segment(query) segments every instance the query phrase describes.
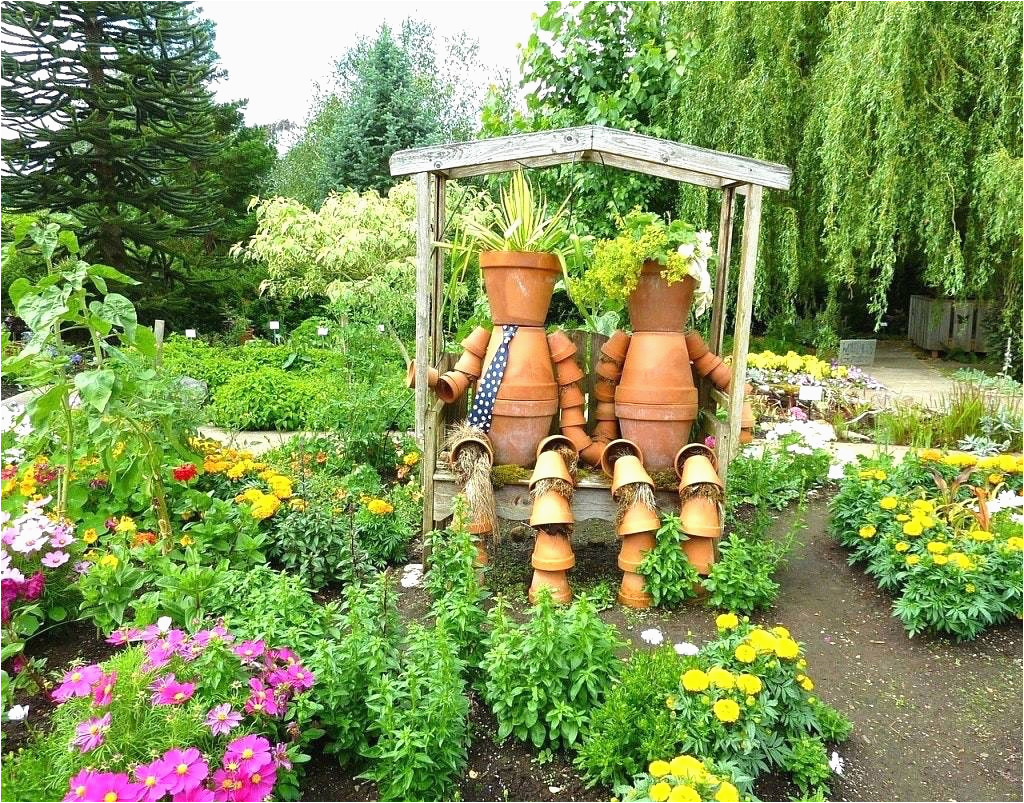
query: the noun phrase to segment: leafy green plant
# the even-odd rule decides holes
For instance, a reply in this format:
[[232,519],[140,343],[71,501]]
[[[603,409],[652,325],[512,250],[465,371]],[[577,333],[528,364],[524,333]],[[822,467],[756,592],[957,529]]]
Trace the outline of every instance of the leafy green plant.
[[656,606],[675,607],[696,596],[700,581],[699,575],[687,558],[681,547],[682,541],[686,537],[682,532],[678,516],[664,513],[661,526],[657,532],[655,547],[647,553],[637,571],[646,578],[646,589]]
[[801,799],[825,799],[829,792],[828,783],[832,773],[825,746],[821,739],[809,736],[803,736],[792,743],[790,753],[783,766],[784,770],[789,773],[800,794]]
[[472,218],[466,218],[463,222],[463,230],[466,239],[452,247],[458,250],[546,252],[560,254],[566,242],[568,235],[564,218],[568,199],[550,215],[544,197],[535,194],[524,172],[520,169],[513,173],[508,187],[500,190],[501,203],[490,210],[490,219],[485,225]]
[[542,592],[524,624],[512,622],[502,601],[492,609],[489,619],[492,628],[486,639],[482,669],[484,673],[484,696],[498,720],[498,739],[512,735],[521,741],[530,740],[536,748],[574,745],[588,723],[592,708],[600,702],[618,674],[620,662],[614,653],[620,645],[615,628],[604,623],[586,598],[577,599],[568,609],[557,606],[547,592]]
[[370,572],[369,558],[358,536],[350,516],[340,515],[321,505],[307,505],[305,509],[292,511],[282,518],[275,517],[273,539],[268,550],[268,556],[289,571],[294,573],[313,589],[319,589],[330,583],[350,583]]

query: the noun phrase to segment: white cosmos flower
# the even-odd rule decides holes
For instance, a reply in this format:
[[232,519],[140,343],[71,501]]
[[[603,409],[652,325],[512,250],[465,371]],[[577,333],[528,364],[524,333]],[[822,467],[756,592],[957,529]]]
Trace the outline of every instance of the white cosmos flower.
[[661,644],[664,639],[663,633],[658,628],[651,628],[644,631],[640,634],[641,639],[647,643],[656,646]]
[[696,656],[699,652],[699,647],[693,643],[687,642],[681,642],[674,645],[675,652],[681,656]]

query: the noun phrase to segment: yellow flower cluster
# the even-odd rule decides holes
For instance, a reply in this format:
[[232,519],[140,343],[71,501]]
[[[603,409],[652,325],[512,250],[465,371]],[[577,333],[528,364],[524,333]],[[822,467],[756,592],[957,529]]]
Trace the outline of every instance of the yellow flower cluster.
[[829,362],[824,361],[813,355],[800,355],[793,351],[789,351],[784,355],[778,355],[771,351],[748,354],[748,366],[762,370],[775,370],[786,371],[790,373],[805,373],[817,379],[838,378],[843,378],[847,376],[849,370],[844,366],[832,367]]
[[252,517],[261,521],[274,515],[280,507],[282,501],[275,495],[266,493],[259,489],[251,488],[235,497],[235,502],[249,504]]
[[193,439],[190,444],[204,455],[204,471],[209,474],[221,474],[234,482],[254,475],[267,485],[267,491],[251,488],[235,497],[236,502],[249,504],[252,516],[261,521],[274,515],[281,506],[281,500],[290,500],[290,507],[295,510],[304,510],[304,500],[293,498],[293,479],[271,467],[265,462],[255,460],[251,452],[225,447],[213,440]]
[[[958,468],[972,467],[978,472],[993,472],[997,471],[1003,474],[1019,474],[1024,473],[1024,455],[1014,454],[993,455],[980,458],[972,454],[956,451],[944,452],[940,450],[931,448],[918,450],[918,458],[924,462],[937,462]],[[998,484],[1003,478],[993,473],[988,479],[993,484]]]
[[367,509],[372,513],[376,515],[386,515],[391,513],[394,511],[394,507],[384,499],[374,498],[365,503]]
[[648,771],[654,782],[648,789],[649,799],[658,803],[666,803],[711,800],[721,803],[737,803],[740,799],[740,793],[736,786],[726,778],[710,771],[704,762],[697,758],[689,755],[679,755],[670,761],[656,760],[650,763]]

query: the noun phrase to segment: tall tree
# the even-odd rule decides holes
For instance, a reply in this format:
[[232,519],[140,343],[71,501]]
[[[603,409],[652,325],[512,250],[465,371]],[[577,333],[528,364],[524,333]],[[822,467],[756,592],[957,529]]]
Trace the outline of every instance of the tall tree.
[[207,86],[214,73],[213,25],[198,18],[188,2],[9,2],[2,7],[3,57],[3,108],[6,126],[16,136],[3,140],[3,156],[8,174],[3,181],[3,206],[15,210],[48,209],[75,213],[85,225],[83,236],[86,259],[99,260],[141,277],[170,268],[174,238],[206,235],[217,218],[218,197],[207,163],[220,152],[224,141],[216,135],[213,102]]

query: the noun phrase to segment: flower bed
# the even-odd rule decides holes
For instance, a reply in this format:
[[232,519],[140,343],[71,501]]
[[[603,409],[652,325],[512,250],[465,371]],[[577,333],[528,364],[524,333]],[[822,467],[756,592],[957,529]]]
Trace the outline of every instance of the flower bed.
[[832,534],[851,551],[850,564],[862,563],[881,587],[898,595],[892,609],[912,636],[924,632],[946,633],[961,639],[975,638],[986,628],[1021,614],[1022,584],[1021,561],[1022,537],[1021,455],[1003,455],[979,458],[970,454],[927,449],[908,455],[899,466],[885,458],[848,465],[839,492],[832,504]]

